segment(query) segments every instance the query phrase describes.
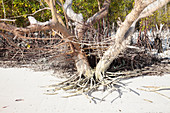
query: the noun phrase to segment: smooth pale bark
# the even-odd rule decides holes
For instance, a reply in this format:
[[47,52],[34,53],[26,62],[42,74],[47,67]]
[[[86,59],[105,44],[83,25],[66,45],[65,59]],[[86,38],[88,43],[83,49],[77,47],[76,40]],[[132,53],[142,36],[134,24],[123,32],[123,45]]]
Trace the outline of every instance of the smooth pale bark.
[[158,0],[153,3],[149,5],[143,10],[138,18],[140,18],[138,19],[144,18],[153,14],[153,12],[154,12],[160,8],[164,6],[169,2],[170,2],[170,0]]
[[[99,80],[103,79],[104,73],[108,68],[112,62],[121,52],[125,50],[128,44],[130,36],[134,31],[135,25],[137,21],[141,18],[146,17],[150,15],[152,15],[150,14],[166,4],[170,0],[147,0],[149,1],[141,0],[136,0],[135,3],[135,5],[133,9],[130,14],[128,14],[125,20],[121,25],[116,33],[115,38],[116,39],[113,45],[112,44],[109,48],[104,54],[102,58],[99,62],[96,67],[95,77]],[[162,4],[159,6],[157,5],[156,7],[153,5],[152,4],[160,4],[158,3]]]
[[87,19],[87,21],[85,22],[81,13],[77,14],[73,11],[72,6],[72,0],[66,0],[64,4],[64,9],[68,17],[75,22],[76,29],[77,31],[77,35],[80,41],[82,36],[83,38],[84,33],[87,28],[87,26],[93,25],[93,24],[106,16],[107,16],[109,7],[111,0],[105,0],[103,4],[103,7],[91,17]]
[[[155,1],[159,3],[163,1],[150,0],[135,0],[135,6],[133,10],[131,12],[126,18],[126,19],[122,24],[118,30],[116,34],[115,39],[116,39],[113,45],[109,47],[109,48],[104,54],[104,55],[97,65],[96,68],[95,75],[97,79],[101,80],[102,78],[102,76],[107,69],[115,58],[124,50],[125,50],[127,45],[129,44],[130,36],[134,31],[136,22],[141,18],[144,17],[148,16],[148,13],[146,16],[145,11],[146,12],[145,10],[151,10],[151,8],[147,7],[149,5],[155,2]],[[81,37],[84,32],[82,27],[83,23],[83,19],[82,14],[75,14],[71,7],[72,3],[72,0],[66,0],[65,5],[64,3],[65,10],[69,18],[73,19],[72,20],[77,22],[76,26],[78,30],[78,36]],[[88,19],[85,23],[87,25],[94,24],[94,22],[102,18],[108,13],[108,9],[110,2],[110,0],[105,0],[104,5],[104,7],[98,12]],[[79,62],[78,66],[80,66],[79,70],[83,73],[81,74],[85,73],[84,70],[88,66],[83,66],[82,63],[84,62]],[[162,7],[162,3],[161,6],[156,8],[156,10],[161,7]],[[93,74],[90,70],[90,73],[88,74]],[[163,3],[164,5],[167,3]],[[88,70],[87,73],[89,72]],[[152,10],[151,12],[153,12]],[[145,16],[143,16],[144,14]]]
[[83,15],[80,13],[78,14],[73,11],[72,6],[72,0],[66,0],[64,4],[64,9],[67,15],[70,19],[74,21],[76,30],[76,34],[80,40],[81,38],[82,36],[83,38],[84,29],[83,31],[84,22]]
[[[52,14],[52,19],[55,21],[59,21],[57,22],[61,23],[64,27],[65,25],[62,19],[60,14],[56,12],[58,11],[57,10],[54,5],[55,5],[55,0],[45,0],[46,4],[47,3],[51,10]],[[52,2],[53,2],[53,3],[52,4]]]

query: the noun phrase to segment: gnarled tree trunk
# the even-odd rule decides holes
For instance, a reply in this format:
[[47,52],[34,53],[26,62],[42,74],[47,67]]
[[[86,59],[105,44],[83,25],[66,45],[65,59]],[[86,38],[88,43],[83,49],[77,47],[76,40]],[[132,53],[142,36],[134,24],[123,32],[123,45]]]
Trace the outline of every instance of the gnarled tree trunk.
[[[3,23],[0,23],[0,29],[9,31],[13,33],[15,35],[21,38],[26,38],[20,34],[32,32],[39,30],[45,30],[52,29],[56,31],[60,31],[61,32],[63,36],[63,40],[67,43],[69,43],[70,48],[72,49],[73,55],[77,69],[79,75],[83,75],[86,77],[91,77],[96,76],[94,77],[98,80],[102,80],[104,75],[104,73],[108,68],[112,62],[120,53],[120,52],[124,51],[129,43],[130,37],[134,31],[136,22],[141,18],[143,18],[150,15],[155,11],[169,2],[170,0],[135,0],[135,5],[132,11],[127,16],[125,20],[120,26],[116,33],[115,37],[114,38],[115,40],[112,45],[109,46],[107,52],[106,50],[103,56],[98,63],[95,71],[93,71],[89,64],[89,63],[85,54],[81,51],[80,44],[74,42],[73,40],[76,36],[72,34],[71,33],[65,26],[64,22],[62,21],[61,17],[57,12],[55,6],[55,0],[45,0],[51,9],[52,15],[52,21],[45,23],[42,25],[38,24],[37,22],[35,26],[30,26],[26,28],[18,28],[14,26]],[[63,7],[68,17],[77,23],[75,25],[77,33],[79,40],[81,40],[85,31],[88,28],[85,26],[89,26],[107,15],[109,7],[111,0],[105,0],[103,4],[103,7],[95,14],[86,21],[84,21],[82,14],[77,14],[73,11],[71,7],[72,5],[72,0],[66,0]]]
[[[64,9],[68,17],[75,22],[75,26],[77,34],[78,40],[82,41],[81,40],[83,36],[84,34],[84,33],[87,28],[86,26],[89,26],[93,24],[107,15],[109,7],[111,1],[109,0],[105,0],[103,6],[99,11],[100,12],[98,12],[91,17],[85,22],[84,21],[83,17],[81,13],[80,14],[76,14],[73,10],[71,6],[72,6],[72,0],[66,0],[64,4]],[[79,75],[83,75],[87,77],[91,77],[95,74],[94,73],[91,68],[87,60],[87,58],[80,50],[77,55],[76,57],[75,55],[75,60],[77,69],[79,73]]]
[[[93,75],[91,69],[91,68],[88,62],[86,57],[82,51],[81,52],[80,46],[79,44],[70,42],[73,38],[75,38],[76,37],[72,34],[71,33],[65,26],[65,25],[61,24],[63,25],[59,24],[63,22],[58,21],[60,20],[60,16],[59,18],[55,9],[54,11],[55,7],[54,5],[55,1],[56,0],[50,0],[50,4],[49,5],[49,0],[46,0],[47,4],[50,6],[52,14],[52,22],[55,22],[53,23],[58,25],[54,28],[53,29],[57,31],[60,31],[65,39],[66,39],[71,47],[73,52],[73,57],[74,55],[73,60],[74,58],[75,62],[79,75],[83,75],[89,77],[91,77]],[[80,14],[75,14],[70,5],[72,4],[72,0],[71,1],[67,0],[66,1],[64,5],[65,10],[64,8],[64,10],[68,16],[74,20],[76,23],[77,21],[77,27],[76,25],[78,32],[78,36],[81,37],[82,37],[83,29],[82,30],[83,26],[83,16]],[[70,14],[74,14],[72,15],[70,17]]]
[[[97,64],[95,72],[93,72],[89,64],[85,55],[81,50],[79,44],[75,43],[69,42],[73,46],[75,54],[74,55],[75,62],[76,64],[77,70],[79,73],[79,75],[83,75],[87,77],[91,77],[95,75],[98,81],[99,80],[103,79],[104,72],[106,71],[112,62],[120,53],[120,52],[124,51],[129,43],[130,39],[130,37],[134,31],[136,22],[141,18],[143,18],[150,15],[155,11],[170,1],[170,0],[135,0],[135,5],[133,9],[130,14],[128,14],[125,20],[121,25],[117,31],[115,37],[115,42],[111,45]],[[78,37],[80,41],[86,28],[86,26],[88,26],[103,18],[103,17],[107,15],[109,7],[111,0],[105,0],[103,4],[103,7],[95,14],[91,17],[85,22],[83,18],[82,14],[77,14],[73,11],[71,7],[72,5],[72,0],[66,0],[64,4],[64,9],[68,17],[73,20],[76,24],[75,24]],[[65,39],[73,40],[72,39],[68,37],[74,37],[65,27],[57,22],[54,23],[56,23],[58,27],[54,28],[54,30],[58,30],[64,35]],[[54,15],[57,19],[58,18],[55,13],[57,12],[54,10],[54,5],[49,5],[51,9],[54,18]],[[45,0],[48,1],[50,0]]]

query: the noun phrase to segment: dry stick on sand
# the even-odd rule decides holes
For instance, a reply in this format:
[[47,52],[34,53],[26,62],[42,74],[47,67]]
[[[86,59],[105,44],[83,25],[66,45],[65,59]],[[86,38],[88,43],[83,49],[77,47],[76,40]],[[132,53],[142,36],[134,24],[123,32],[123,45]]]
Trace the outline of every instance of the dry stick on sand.
[[[166,98],[170,99],[170,97],[167,96],[163,94],[156,91],[161,91],[161,90],[170,90],[170,87],[169,86],[159,87],[158,86],[143,86],[144,88],[149,88],[149,89],[136,88],[143,91],[152,92],[159,94],[159,95],[166,97]],[[151,88],[151,89],[150,89]]]

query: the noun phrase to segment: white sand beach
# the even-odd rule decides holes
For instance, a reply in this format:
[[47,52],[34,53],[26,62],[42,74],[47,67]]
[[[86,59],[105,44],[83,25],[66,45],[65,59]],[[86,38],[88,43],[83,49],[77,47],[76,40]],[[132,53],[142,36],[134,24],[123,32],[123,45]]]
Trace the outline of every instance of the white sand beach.
[[[134,78],[122,81],[122,83],[127,84],[126,88],[131,88],[133,91],[126,89],[121,88],[120,91],[122,93],[121,98],[117,91],[114,92],[107,97],[106,97],[105,101],[100,102],[99,100],[93,101],[90,103],[89,99],[84,95],[76,96],[68,98],[64,98],[60,97],[64,94],[48,95],[44,94],[48,88],[42,88],[42,86],[50,85],[60,80],[53,76],[51,76],[52,72],[49,71],[45,72],[36,72],[30,69],[24,68],[0,68],[0,113],[170,113],[170,89],[166,88],[162,90],[155,92],[147,92],[140,89],[147,89],[142,86],[168,87],[170,87],[170,74],[166,74],[163,76],[147,76]],[[98,92],[93,94],[93,96],[100,98],[107,94],[102,92]]]

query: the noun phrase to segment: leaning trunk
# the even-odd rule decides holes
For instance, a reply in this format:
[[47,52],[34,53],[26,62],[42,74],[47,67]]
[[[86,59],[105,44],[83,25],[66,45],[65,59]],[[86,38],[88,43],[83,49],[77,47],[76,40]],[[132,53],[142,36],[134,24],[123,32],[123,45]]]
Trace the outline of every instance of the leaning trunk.
[[95,77],[99,80],[103,79],[104,73],[109,67],[110,65],[113,61],[122,51],[126,49],[127,45],[129,44],[130,36],[134,31],[135,25],[137,21],[141,18],[142,18],[146,17],[150,15],[155,11],[163,6],[169,2],[170,0],[159,0],[161,1],[152,0],[144,1],[140,0],[136,1],[138,0],[135,1],[135,6],[131,12],[132,13],[128,14],[124,22],[122,23],[117,32],[115,38],[116,39],[113,45],[111,45],[107,51],[104,54],[102,58],[99,62],[96,67]]

